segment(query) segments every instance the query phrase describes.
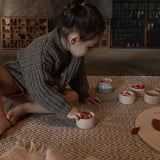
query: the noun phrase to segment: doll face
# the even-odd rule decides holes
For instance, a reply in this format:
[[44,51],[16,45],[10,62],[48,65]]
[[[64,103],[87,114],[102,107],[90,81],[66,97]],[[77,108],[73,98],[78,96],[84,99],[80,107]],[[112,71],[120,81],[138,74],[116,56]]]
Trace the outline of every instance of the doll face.
[[70,41],[69,50],[73,56],[78,57],[82,57],[86,55],[86,53],[87,55],[89,51],[93,48],[95,44],[99,42],[100,38],[100,36],[98,36],[91,40],[85,41],[81,41],[79,36],[77,35],[74,36],[69,39]]

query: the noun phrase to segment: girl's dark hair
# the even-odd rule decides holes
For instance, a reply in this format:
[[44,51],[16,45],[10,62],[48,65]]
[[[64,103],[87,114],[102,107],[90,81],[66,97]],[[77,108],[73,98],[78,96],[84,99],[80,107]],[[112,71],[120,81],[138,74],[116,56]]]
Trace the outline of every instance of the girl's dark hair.
[[81,41],[85,41],[90,40],[94,38],[99,35],[100,35],[104,32],[105,26],[104,20],[102,16],[96,7],[90,4],[88,4],[83,0],[68,0],[68,2],[67,6],[65,6],[60,16],[60,20],[58,26],[61,37],[62,36],[67,39],[68,35],[74,32],[76,32],[79,34],[80,38]]

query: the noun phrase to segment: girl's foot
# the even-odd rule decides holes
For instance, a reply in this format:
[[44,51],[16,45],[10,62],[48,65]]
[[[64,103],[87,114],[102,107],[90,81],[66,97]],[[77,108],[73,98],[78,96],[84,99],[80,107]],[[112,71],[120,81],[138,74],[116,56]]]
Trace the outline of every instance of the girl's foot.
[[11,123],[9,124],[14,125],[21,117],[27,113],[24,106],[20,105],[19,105],[14,108],[8,111],[7,115],[6,113],[6,119]]
[[0,136],[6,129],[10,128],[10,123],[6,120],[5,116],[3,119],[1,116],[0,121]]
[[6,113],[6,119],[11,123],[9,124],[13,125],[24,115],[28,113],[50,113],[42,107],[36,102],[25,102],[27,103],[23,103],[18,105],[14,108],[8,111],[7,115]]

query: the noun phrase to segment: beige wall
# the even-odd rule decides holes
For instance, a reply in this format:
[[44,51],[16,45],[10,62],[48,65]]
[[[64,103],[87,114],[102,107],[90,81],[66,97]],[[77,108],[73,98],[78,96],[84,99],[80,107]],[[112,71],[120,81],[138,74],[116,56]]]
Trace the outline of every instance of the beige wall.
[[[49,20],[49,31],[50,31],[55,27],[59,13],[59,8],[65,4],[67,0],[4,0],[0,0],[0,19],[1,17],[10,16],[33,16],[38,16],[36,17],[46,16],[46,10],[47,12],[47,16]],[[100,11],[103,16],[111,17],[112,13],[111,14],[112,6],[112,0],[88,0],[88,2],[96,6]],[[47,1],[47,7],[45,7],[45,2]],[[0,31],[1,33],[1,29]]]
[[[62,5],[64,5],[65,0],[47,0],[47,7],[45,7],[45,0],[24,0],[26,1],[20,0],[0,0],[0,17],[7,16],[35,16],[39,17],[44,16],[46,15],[46,11],[47,11],[47,16],[49,19],[49,30],[53,29],[55,25],[57,20],[56,18],[58,14],[58,8]],[[45,9],[46,8],[48,9]]]
[[112,17],[112,0],[88,0],[91,4],[95,5],[100,11],[103,16],[108,17]]

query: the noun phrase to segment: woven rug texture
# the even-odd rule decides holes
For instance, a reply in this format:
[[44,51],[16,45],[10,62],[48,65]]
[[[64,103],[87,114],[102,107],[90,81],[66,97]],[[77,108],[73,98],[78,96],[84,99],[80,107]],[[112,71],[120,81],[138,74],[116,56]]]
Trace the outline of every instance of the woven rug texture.
[[[93,129],[87,130],[80,129],[76,127],[75,120],[71,120],[66,118],[62,118],[53,114],[36,114],[26,115],[24,118],[17,122],[17,124],[5,132],[0,138],[0,155],[1,155],[8,151],[15,145],[17,141],[23,141],[26,145],[33,141],[35,145],[40,147],[43,146],[43,149],[46,150],[50,148],[61,152],[64,159],[67,160],[82,160],[87,157],[93,157],[99,160],[159,160],[160,158],[160,154],[151,148],[146,144],[142,141],[138,135],[132,135],[131,132],[135,125],[135,121],[137,117],[142,111],[159,105],[150,105],[145,103],[142,97],[137,97],[135,103],[131,105],[125,105],[120,103],[118,97],[120,92],[125,90],[129,90],[132,85],[139,84],[144,84],[147,90],[155,90],[156,87],[160,85],[160,76],[109,76],[112,80],[114,90],[112,94],[101,94],[97,92],[97,83],[105,76],[88,76],[88,80],[90,85],[90,94],[100,97],[103,101],[103,103],[98,105],[93,105],[79,104],[78,107],[81,110],[85,110],[94,112],[96,116],[96,125]],[[3,102],[5,108],[10,108],[15,105],[5,100]]]

